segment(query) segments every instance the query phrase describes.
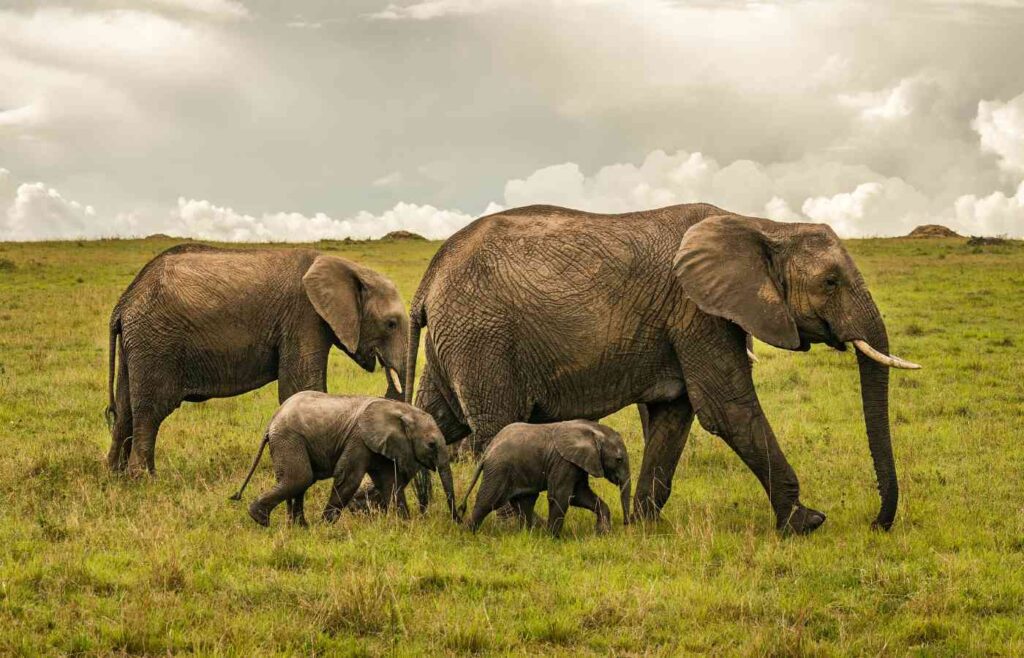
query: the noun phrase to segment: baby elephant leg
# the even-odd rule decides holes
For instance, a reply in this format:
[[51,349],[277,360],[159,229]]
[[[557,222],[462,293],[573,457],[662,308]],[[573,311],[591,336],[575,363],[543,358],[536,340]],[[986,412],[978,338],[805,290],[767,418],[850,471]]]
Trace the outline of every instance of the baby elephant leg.
[[570,503],[573,506],[591,510],[597,517],[596,528],[597,534],[603,534],[608,532],[611,527],[611,517],[609,508],[589,486],[588,478],[584,476],[577,483],[572,497]]
[[393,504],[401,518],[408,519],[410,515],[405,495],[404,487],[407,483],[404,479],[397,476],[393,465],[389,465],[374,469],[369,472],[373,487],[380,499],[380,506],[385,513]]
[[537,494],[524,494],[510,499],[509,503],[514,512],[515,516],[519,519],[521,527],[532,529],[544,524],[544,520],[535,514],[535,505],[539,495]]
[[340,460],[335,470],[330,498],[323,512],[323,519],[329,523],[335,522],[343,510],[349,503],[358,489],[365,474],[365,469],[348,467],[342,468],[342,460]]
[[[271,455],[275,460],[275,472],[277,484],[254,501],[249,507],[249,516],[260,525],[268,526],[270,514],[277,505],[284,501],[288,501],[289,513],[289,521],[295,521],[295,498],[301,499],[314,481],[311,466],[303,448],[300,455],[298,450],[290,450],[283,454],[278,450],[278,455]],[[301,501],[298,508],[301,510]]]
[[290,523],[302,527],[307,527],[308,523],[304,515],[304,504],[305,490],[303,492],[288,501],[288,515]]
[[475,533],[484,520],[491,512],[504,506],[508,501],[506,484],[503,479],[499,483],[497,478],[493,477],[488,480],[486,474],[476,499],[473,510],[467,522],[467,527]]
[[565,514],[568,510],[573,494],[573,482],[558,481],[554,483],[549,483],[549,487],[547,496],[549,509],[548,526],[549,532],[555,537],[559,537],[564,523]]

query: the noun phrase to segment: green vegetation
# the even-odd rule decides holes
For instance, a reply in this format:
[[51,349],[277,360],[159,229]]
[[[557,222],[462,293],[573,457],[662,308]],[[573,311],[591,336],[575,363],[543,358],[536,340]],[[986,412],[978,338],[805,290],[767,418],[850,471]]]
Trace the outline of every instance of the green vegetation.
[[[798,655],[815,654],[1024,655],[1024,328],[1024,243],[969,247],[964,240],[867,240],[848,243],[888,323],[894,352],[926,366],[921,372],[893,372],[892,405],[894,445],[903,488],[899,516],[890,535],[868,530],[878,505],[860,411],[854,357],[819,347],[804,355],[759,346],[755,373],[764,407],[802,482],[804,501],[830,515],[824,527],[811,537],[783,539],[775,535],[769,505],[754,478],[720,440],[695,427],[662,521],[654,527],[616,526],[610,537],[594,537],[592,515],[571,511],[563,541],[517,531],[495,516],[473,537],[445,520],[441,503],[413,521],[345,516],[335,525],[289,530],[279,508],[268,531],[250,522],[243,505],[227,499],[243,478],[277,398],[274,384],[242,397],[185,405],[164,423],[157,450],[158,478],[133,482],[109,475],[102,462],[110,442],[105,422],[107,321],[117,296],[146,261],[175,241],[154,240],[0,245],[0,654],[330,654],[646,654]],[[437,242],[334,242],[323,247],[391,275],[408,301]],[[379,394],[385,389],[382,374],[365,374],[336,350],[330,364],[330,391]],[[609,420],[628,440],[636,473],[643,448],[635,411],[627,408]],[[317,513],[327,498],[326,482],[313,488],[307,509]],[[266,457],[246,500],[272,481]],[[616,513],[614,486],[602,481],[596,488]],[[463,491],[472,466],[457,464],[457,486]]]

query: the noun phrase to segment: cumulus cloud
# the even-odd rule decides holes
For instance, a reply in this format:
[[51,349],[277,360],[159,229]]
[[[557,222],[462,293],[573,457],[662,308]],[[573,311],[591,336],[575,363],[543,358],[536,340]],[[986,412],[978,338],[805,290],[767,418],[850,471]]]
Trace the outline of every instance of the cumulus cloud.
[[965,195],[958,198],[955,204],[955,226],[967,232],[985,235],[1008,235],[1016,237],[1024,237],[1024,182],[1022,182],[1014,195],[1009,197],[999,191],[982,198],[972,195]]
[[[92,207],[73,200],[66,199],[55,190],[40,183],[29,183],[18,185],[13,199],[4,216],[0,220],[0,239],[20,241],[24,240],[65,239],[75,237],[98,237],[95,232],[97,220],[95,211]],[[8,176],[4,169],[0,176]],[[0,179],[0,186],[5,182]]]
[[978,106],[978,113],[973,125],[980,136],[982,149],[1000,156],[999,163],[1002,168],[1009,172],[1024,174],[1024,93],[1021,94],[1007,102],[981,100]]
[[512,180],[505,185],[504,205],[515,206],[536,203],[551,203],[600,212],[618,212],[690,202],[705,201],[735,212],[787,221],[816,221],[828,223],[841,235],[901,235],[926,219],[934,206],[930,199],[899,178],[888,178],[863,166],[851,166],[836,162],[811,160],[764,164],[748,160],[737,160],[724,166],[704,154],[679,151],[670,155],[661,150],[650,153],[639,165],[623,163],[602,167],[592,176],[586,176],[574,162],[540,169],[524,179]]

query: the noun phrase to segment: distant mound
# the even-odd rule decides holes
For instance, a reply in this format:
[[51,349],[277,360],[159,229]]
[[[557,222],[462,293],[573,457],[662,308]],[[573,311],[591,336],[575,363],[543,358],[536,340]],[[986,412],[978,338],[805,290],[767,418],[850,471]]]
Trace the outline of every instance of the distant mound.
[[170,236],[163,233],[157,233],[148,235],[144,239],[148,240],[159,239],[163,240],[168,239],[175,239]]
[[963,237],[949,228],[941,225],[933,224],[919,226],[915,228],[909,233],[907,237],[914,238],[948,238]]
[[425,241],[426,238],[418,234],[408,231],[402,230],[398,230],[387,233],[380,240],[387,241],[414,240],[421,241]]

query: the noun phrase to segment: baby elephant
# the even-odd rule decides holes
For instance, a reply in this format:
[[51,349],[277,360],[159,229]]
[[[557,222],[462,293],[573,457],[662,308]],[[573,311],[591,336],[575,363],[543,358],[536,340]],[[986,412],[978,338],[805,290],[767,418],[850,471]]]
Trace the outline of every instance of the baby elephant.
[[470,493],[482,473],[484,478],[467,526],[475,531],[490,512],[509,504],[522,523],[531,527],[543,522],[534,516],[534,507],[539,493],[547,489],[549,506],[548,529],[555,536],[559,535],[569,505],[591,510],[597,515],[597,531],[602,534],[610,529],[610,509],[590,488],[587,476],[604,477],[620,487],[624,522],[628,522],[630,498],[630,470],[628,456],[621,436],[609,428],[592,421],[576,420],[549,424],[514,423],[501,430],[494,438],[476,471],[458,512],[464,513]]
[[265,446],[269,443],[277,484],[250,505],[248,514],[258,523],[267,527],[271,511],[282,501],[287,501],[289,521],[306,526],[303,504],[306,491],[317,480],[333,478],[333,490],[322,517],[329,522],[335,521],[354,495],[365,475],[369,474],[377,491],[383,493],[381,504],[385,510],[393,502],[403,516],[409,515],[404,503],[404,488],[420,468],[437,470],[453,517],[457,519],[452,478],[445,440],[430,414],[404,403],[380,398],[357,396],[335,396],[313,391],[295,393],[283,403],[271,419],[251,469],[242,486],[232,499],[240,499],[260,460]]

